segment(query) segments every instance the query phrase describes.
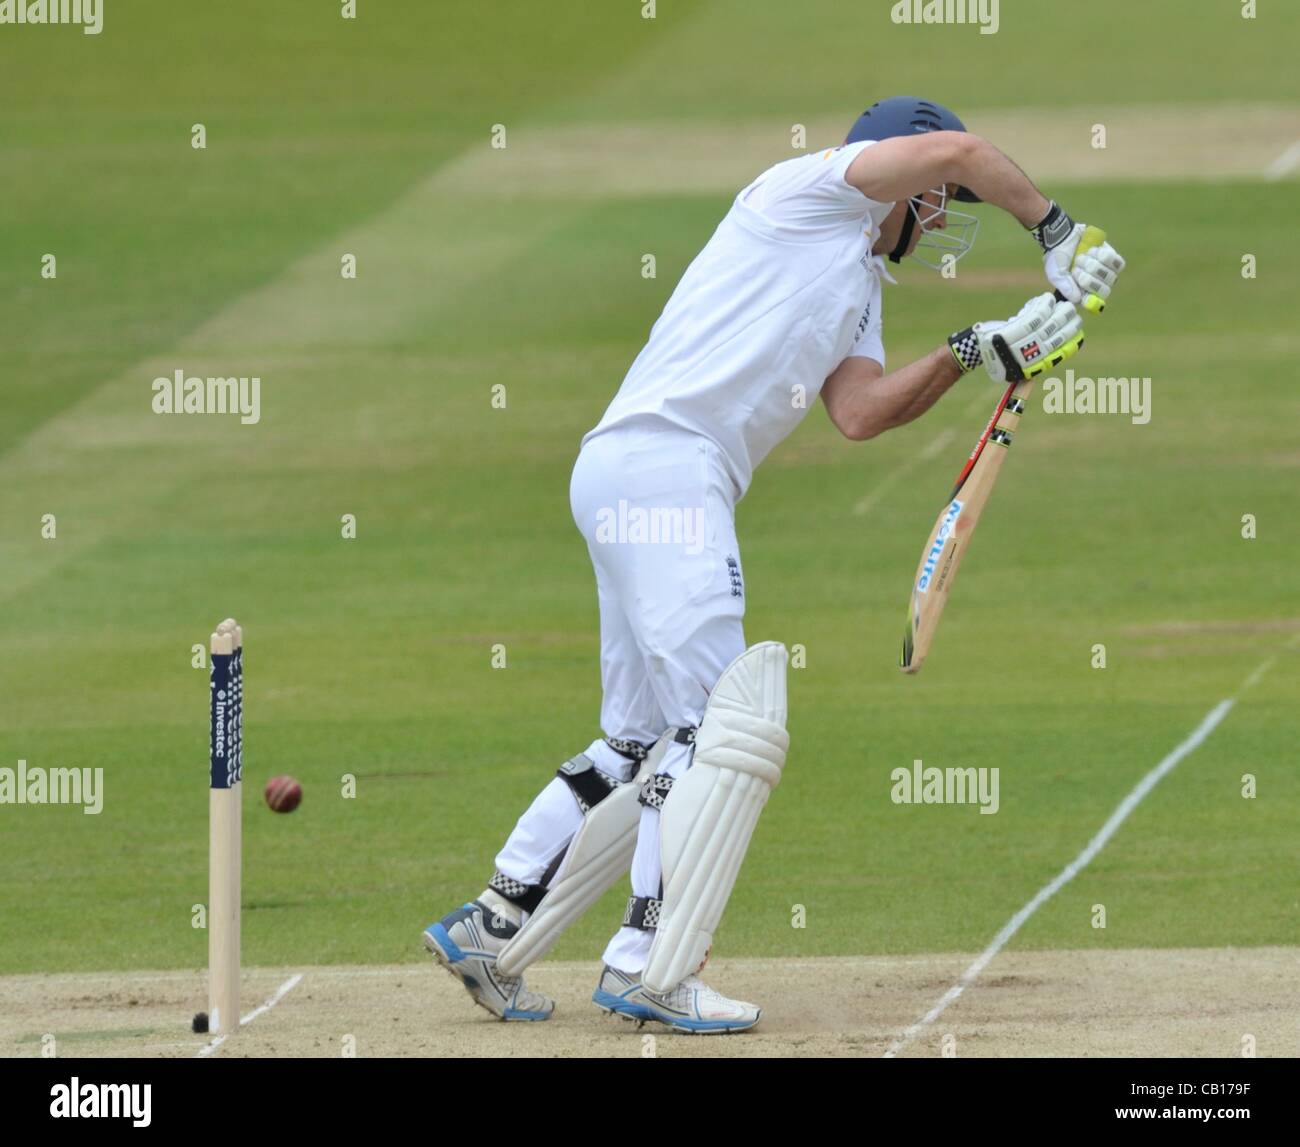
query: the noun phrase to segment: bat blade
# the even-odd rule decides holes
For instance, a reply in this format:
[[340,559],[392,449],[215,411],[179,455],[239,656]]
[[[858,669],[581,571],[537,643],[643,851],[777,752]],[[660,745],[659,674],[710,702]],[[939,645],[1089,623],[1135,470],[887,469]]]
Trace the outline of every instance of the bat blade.
[[1033,379],[1008,386],[957,479],[946,505],[940,512],[924,548],[913,580],[899,669],[906,674],[917,674],[924,663],[958,570],[999,473],[1033,385]]

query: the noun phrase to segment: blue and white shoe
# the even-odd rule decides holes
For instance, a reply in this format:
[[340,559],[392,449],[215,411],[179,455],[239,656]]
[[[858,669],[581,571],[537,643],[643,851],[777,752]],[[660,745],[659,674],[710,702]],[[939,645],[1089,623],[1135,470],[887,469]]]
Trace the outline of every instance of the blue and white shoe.
[[654,994],[643,986],[639,973],[633,976],[606,965],[592,1000],[603,1012],[619,1015],[640,1025],[648,1021],[660,1022],[677,1031],[694,1034],[739,1032],[751,1028],[761,1019],[761,1008],[751,1003],[729,999],[708,986],[696,975],[688,976],[669,992]]
[[449,971],[459,979],[476,1003],[503,1021],[537,1021],[549,1019],[554,1009],[554,1000],[539,994],[527,991],[522,977],[507,977],[496,968],[496,958],[520,926],[497,913],[481,900],[475,900],[450,913],[424,930],[422,937],[425,948]]

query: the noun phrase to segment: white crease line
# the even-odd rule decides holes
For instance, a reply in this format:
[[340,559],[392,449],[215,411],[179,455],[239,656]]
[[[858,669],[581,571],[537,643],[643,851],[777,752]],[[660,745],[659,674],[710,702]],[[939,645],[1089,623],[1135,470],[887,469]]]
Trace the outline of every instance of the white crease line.
[[[1259,666],[1254,671],[1242,686],[1240,692],[1250,688],[1258,682],[1278,660],[1280,653],[1275,653]],[[1300,632],[1290,639],[1283,647],[1283,651],[1288,651],[1300,645]]]
[[[240,1020],[241,1027],[250,1023],[259,1016],[268,1011],[273,1007],[304,978],[304,973],[297,973],[284,982],[271,997],[262,1004]],[[227,1033],[218,1036],[199,1050],[196,1057],[200,1058],[208,1056],[222,1045],[231,1033]]]
[[197,1054],[196,1058],[202,1058],[208,1056],[218,1048],[225,1042],[227,1035],[221,1035],[202,1047]]
[[1255,669],[1242,686],[1242,692],[1250,688],[1258,682],[1276,662],[1278,655],[1273,655]]
[[[1256,683],[1278,658],[1275,653],[1253,671],[1234,696],[1221,702],[1212,709],[1192,733],[1145,776],[1124,799],[1081,853],[1014,915],[984,951],[930,1011],[892,1042],[884,1057],[892,1058],[944,1012],[951,1003],[955,1002],[1038,908],[1091,862],[1137,805],[1158,782],[1183,759],[1201,745],[1232,708],[1239,694]],[[1300,642],[1299,635],[1283,648],[1292,649]]]
[[1269,165],[1265,172],[1265,178],[1271,180],[1278,180],[1283,178],[1296,168],[1297,164],[1300,164],[1300,140],[1290,146]]
[[1210,712],[1193,733],[1151,770],[1125,798],[1081,853],[1014,915],[984,951],[930,1011],[892,1042],[884,1058],[892,1058],[944,1012],[979,975],[1034,912],[1092,860],[1141,800],[1160,779],[1206,739],[1236,702],[1230,699],[1221,702]]

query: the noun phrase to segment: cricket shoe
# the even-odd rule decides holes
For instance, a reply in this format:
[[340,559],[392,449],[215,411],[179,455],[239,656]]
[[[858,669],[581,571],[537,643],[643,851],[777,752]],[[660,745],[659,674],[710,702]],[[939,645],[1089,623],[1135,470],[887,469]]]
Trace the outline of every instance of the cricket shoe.
[[475,900],[450,913],[424,930],[422,937],[425,947],[446,969],[459,978],[476,1003],[502,1020],[537,1021],[549,1019],[554,1009],[553,999],[526,990],[522,976],[506,976],[496,968],[496,959],[520,926],[501,916],[481,900]]
[[660,1022],[677,1031],[694,1034],[739,1032],[751,1028],[761,1019],[761,1008],[751,1003],[727,998],[708,986],[694,973],[666,993],[653,993],[643,985],[640,974],[631,975],[606,965],[592,1000],[603,1011],[642,1024],[648,1021]]

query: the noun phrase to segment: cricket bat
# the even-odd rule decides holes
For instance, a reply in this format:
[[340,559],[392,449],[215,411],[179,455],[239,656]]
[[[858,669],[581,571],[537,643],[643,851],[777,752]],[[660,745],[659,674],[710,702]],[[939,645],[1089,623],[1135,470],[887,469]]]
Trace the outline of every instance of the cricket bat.
[[979,439],[963,467],[923,549],[912,588],[900,663],[902,672],[913,675],[922,669],[955,577],[1002,466],[1035,380],[1027,379],[1007,386]]
[[[1008,385],[960,474],[926,542],[913,582],[899,668],[906,674],[917,674],[924,663],[961,562],[999,474],[1035,380],[1031,378]],[[1081,251],[1105,242],[1105,233],[1097,228],[1087,228],[1080,247]],[[1089,295],[1082,304],[1087,311],[1099,314],[1105,305],[1097,295]],[[1065,298],[1058,290],[1057,299]]]

